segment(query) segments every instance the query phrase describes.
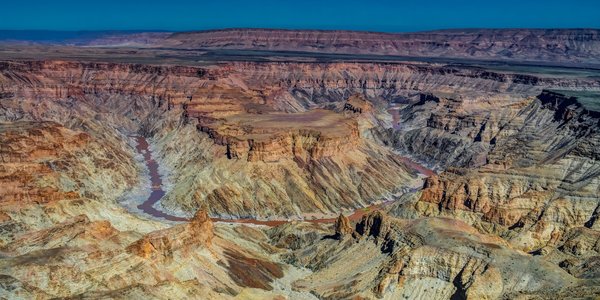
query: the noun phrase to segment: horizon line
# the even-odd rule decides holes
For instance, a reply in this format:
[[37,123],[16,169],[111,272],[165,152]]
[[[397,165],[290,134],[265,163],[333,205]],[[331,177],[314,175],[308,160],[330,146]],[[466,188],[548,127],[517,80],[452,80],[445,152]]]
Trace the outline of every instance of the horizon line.
[[163,29],[78,29],[67,30],[59,29],[6,29],[0,28],[0,32],[53,32],[76,33],[125,32],[136,33],[180,33],[203,32],[219,31],[242,30],[247,30],[300,31],[345,32],[383,33],[387,33],[391,34],[398,33],[419,33],[426,32],[470,30],[600,30],[600,27],[455,27],[432,29],[416,30],[398,31],[394,31],[359,29],[333,29],[311,28],[297,28],[275,27],[214,27],[216,28],[196,29],[175,30]]

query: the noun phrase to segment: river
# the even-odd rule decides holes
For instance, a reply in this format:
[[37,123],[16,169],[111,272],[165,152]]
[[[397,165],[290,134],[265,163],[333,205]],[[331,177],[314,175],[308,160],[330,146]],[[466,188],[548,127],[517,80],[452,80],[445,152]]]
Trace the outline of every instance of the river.
[[138,152],[143,155],[145,164],[149,170],[151,184],[150,188],[151,192],[150,197],[141,204],[136,207],[147,214],[157,218],[160,218],[172,221],[187,221],[187,219],[185,218],[174,216],[158,210],[154,206],[166,193],[162,188],[162,178],[158,170],[158,163],[152,158],[152,154],[149,148],[149,144],[145,138],[140,136],[136,136],[137,145],[136,148]]

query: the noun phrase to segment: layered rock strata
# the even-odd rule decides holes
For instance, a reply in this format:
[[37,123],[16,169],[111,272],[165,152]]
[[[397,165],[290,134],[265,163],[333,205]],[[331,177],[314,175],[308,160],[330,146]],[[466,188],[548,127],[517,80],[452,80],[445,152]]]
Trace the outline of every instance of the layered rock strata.
[[440,97],[426,97],[416,104],[407,106],[400,116],[409,121],[399,130],[394,143],[406,151],[439,164],[445,171],[426,180],[423,192],[417,197],[391,208],[394,214],[405,216],[446,216],[462,220],[485,232],[501,236],[516,248],[548,259],[576,276],[591,276],[597,254],[594,250],[573,250],[573,248],[590,249],[584,241],[594,241],[598,229],[597,222],[598,194],[597,149],[599,117],[595,107],[594,92],[544,91],[537,96],[499,105],[475,103]]
[[[325,229],[316,229],[323,239],[303,239],[303,231],[287,228],[286,232],[295,232],[296,239],[291,239],[289,235],[283,235],[281,230],[273,230],[271,236],[277,244],[290,246],[291,251],[286,257],[289,262],[312,269],[313,274],[294,283],[296,288],[314,293],[325,299],[360,297],[392,299],[399,298],[427,298],[442,299],[463,298],[494,299],[519,296],[546,297],[550,295],[577,296],[593,295],[599,291],[594,280],[578,280],[555,265],[514,249],[498,237],[480,234],[477,230],[462,222],[444,218],[427,218],[410,220],[394,219],[379,211],[366,215],[356,225],[352,235],[346,234],[339,240],[333,239]],[[294,246],[299,240],[302,246]]]
[[279,30],[261,29],[230,29],[209,31],[175,33],[159,43],[174,47],[189,49],[207,48],[212,49],[246,49],[257,50],[306,51],[324,53],[398,55],[424,57],[484,58],[489,59],[588,62],[597,62],[600,33],[595,29],[570,30],[553,29],[545,30],[523,29],[462,30],[452,30],[397,34],[385,33],[341,31]]

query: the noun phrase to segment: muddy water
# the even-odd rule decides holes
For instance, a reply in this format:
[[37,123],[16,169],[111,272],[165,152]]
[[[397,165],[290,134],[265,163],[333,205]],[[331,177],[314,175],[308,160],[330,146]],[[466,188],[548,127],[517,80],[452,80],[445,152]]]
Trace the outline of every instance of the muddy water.
[[147,168],[148,166],[151,181],[151,185],[150,187],[151,193],[147,200],[138,206],[138,209],[149,215],[159,218],[161,218],[172,221],[184,221],[188,219],[170,215],[158,210],[153,207],[165,194],[165,192],[162,188],[162,179],[158,171],[158,164],[152,157],[147,140],[144,137],[138,136],[136,137],[137,143],[136,150],[143,155]]
[[[136,138],[137,144],[136,148],[138,152],[143,155],[145,163],[149,170],[151,182],[150,188],[151,192],[150,196],[142,204],[138,205],[138,209],[151,216],[171,221],[188,221],[189,219],[172,215],[156,209],[154,206],[166,194],[162,187],[162,179],[158,169],[158,163],[152,157],[147,140],[144,137],[138,136]],[[270,220],[240,219],[233,219],[211,218],[214,222],[238,223],[247,224],[274,226],[284,224],[291,221],[285,220]],[[348,216],[351,221],[357,221],[365,214],[370,211],[384,206],[393,201],[389,201],[356,210]],[[413,168],[427,177],[435,173],[431,170],[407,158],[402,159],[408,166]],[[336,218],[321,218],[319,219],[311,219],[303,221],[314,223],[331,223],[335,222]]]
[[413,169],[417,171],[427,177],[437,174],[436,172],[406,157],[402,157],[401,159],[404,164]]

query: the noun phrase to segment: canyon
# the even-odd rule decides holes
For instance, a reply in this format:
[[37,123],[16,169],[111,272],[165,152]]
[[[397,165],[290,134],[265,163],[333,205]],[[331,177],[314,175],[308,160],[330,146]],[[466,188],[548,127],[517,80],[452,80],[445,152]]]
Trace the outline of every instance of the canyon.
[[448,31],[402,34],[332,31],[292,31],[236,29],[185,33],[129,33],[42,44],[0,42],[0,296],[9,299],[91,298],[224,299],[501,299],[593,298],[600,295],[600,104],[599,34],[597,30],[514,30]]

